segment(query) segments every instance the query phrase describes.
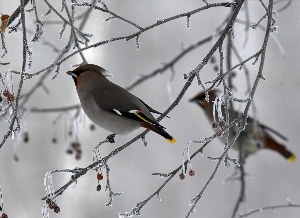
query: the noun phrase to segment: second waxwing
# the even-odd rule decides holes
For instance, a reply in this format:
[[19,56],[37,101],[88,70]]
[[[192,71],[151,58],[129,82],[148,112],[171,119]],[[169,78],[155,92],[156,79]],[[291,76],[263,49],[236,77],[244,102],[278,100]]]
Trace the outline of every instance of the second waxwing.
[[71,71],[67,72],[73,78],[80,101],[82,107],[88,117],[97,125],[115,134],[126,134],[135,130],[140,127],[146,128],[164,137],[169,142],[174,143],[177,141],[163,129],[166,129],[158,123],[151,113],[161,114],[149,106],[140,99],[119,86],[109,81],[106,77],[108,73],[106,70],[99,66],[92,64],[84,64]]
[[[290,151],[282,144],[278,142],[272,137],[270,133],[273,133],[278,136],[284,140],[286,140],[286,138],[276,131],[268,127],[256,120],[248,116],[247,123],[245,128],[241,133],[238,139],[232,147],[233,149],[238,150],[240,145],[243,158],[247,158],[248,156],[253,154],[262,149],[269,149],[278,153],[288,160],[290,162],[296,161],[296,156]],[[205,115],[206,115],[210,122],[215,123],[214,113],[217,114],[216,109],[214,106],[214,101],[216,101],[218,96],[217,95],[217,90],[213,90],[208,93],[209,97],[209,101],[206,101],[206,97],[205,92],[201,92],[197,94],[194,98],[190,99],[190,102],[193,102],[200,106],[204,111]],[[236,111],[232,112],[236,115],[239,113]]]

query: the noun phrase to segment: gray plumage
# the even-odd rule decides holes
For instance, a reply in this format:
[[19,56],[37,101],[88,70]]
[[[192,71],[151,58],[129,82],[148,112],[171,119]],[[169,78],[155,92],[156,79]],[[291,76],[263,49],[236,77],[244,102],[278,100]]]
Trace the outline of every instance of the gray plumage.
[[[277,142],[270,134],[270,132],[276,135],[281,139],[286,140],[286,138],[276,131],[271,128],[264,125],[250,117],[247,118],[247,124],[245,128],[241,133],[239,137],[232,147],[233,149],[238,150],[241,146],[242,157],[245,158],[251,155],[264,148],[266,148],[277,152],[284,157],[288,159],[288,161],[293,162],[296,160],[296,156],[290,151],[282,144]],[[200,92],[193,98],[189,100],[198,104],[204,111],[206,115],[210,122],[214,122],[213,111],[215,110],[213,102],[216,100],[218,91],[214,90],[209,92],[209,102],[206,101],[205,92]],[[229,141],[231,141],[234,134],[235,136],[235,132],[234,128],[230,128],[230,134]],[[237,117],[239,113],[237,111],[233,111],[234,117]],[[224,108],[222,106],[222,114],[225,114]],[[225,138],[221,137],[221,141],[225,142]],[[217,118],[216,123],[221,122]],[[231,120],[233,119],[231,116]]]
[[109,81],[104,75],[108,73],[106,70],[96,65],[90,64],[85,64],[68,73],[73,77],[81,104],[83,109],[89,118],[95,123],[101,127],[115,134],[126,134],[142,126],[151,130],[163,136],[168,140],[172,140],[173,138],[163,130],[162,126],[158,124],[156,120],[150,112],[148,108],[149,106],[144,104],[140,99],[119,86]]

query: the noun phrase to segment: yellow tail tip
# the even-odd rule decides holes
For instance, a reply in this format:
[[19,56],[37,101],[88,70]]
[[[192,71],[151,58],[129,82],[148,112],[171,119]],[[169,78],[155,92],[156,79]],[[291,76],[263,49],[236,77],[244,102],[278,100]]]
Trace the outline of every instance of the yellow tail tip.
[[296,161],[297,159],[298,158],[294,155],[293,155],[288,158],[288,162],[292,163]]
[[166,139],[167,141],[171,143],[175,143],[177,141],[173,138],[171,139]]

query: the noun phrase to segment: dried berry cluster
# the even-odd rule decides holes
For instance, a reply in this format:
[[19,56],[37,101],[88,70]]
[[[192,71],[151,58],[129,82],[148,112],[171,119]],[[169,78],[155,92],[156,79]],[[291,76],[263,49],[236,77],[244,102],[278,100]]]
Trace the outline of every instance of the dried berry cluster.
[[97,172],[97,176],[98,184],[96,188],[97,191],[100,191],[101,189],[101,184],[100,186],[99,181],[103,180],[103,176],[102,172]]
[[8,103],[10,103],[14,101],[15,100],[15,96],[6,89],[3,91],[3,96],[6,97]]
[[[7,214],[3,212],[1,216],[0,217],[1,218],[8,218]],[[0,211],[1,213],[3,209],[0,205]]]
[[53,202],[50,198],[46,198],[46,203],[49,209],[53,209],[55,213],[59,213],[60,211],[60,209],[55,202]]
[[28,143],[29,141],[29,136],[28,132],[24,132],[23,135],[23,141],[24,143]]
[[[189,172],[189,176],[194,176],[195,175],[195,171],[192,169],[190,169]],[[179,177],[181,180],[185,179],[185,175],[182,171],[179,175]]]
[[76,160],[80,160],[81,158],[82,152],[81,148],[81,144],[78,142],[72,142],[71,145],[71,147],[67,149],[66,153],[67,152],[69,154],[73,154],[74,151],[75,153],[75,158]]
[[213,55],[210,59],[210,63],[215,65],[214,66],[213,68],[215,72],[218,72],[219,70],[219,65],[216,63],[216,59]]
[[7,214],[5,213],[3,213],[0,218],[8,218]]

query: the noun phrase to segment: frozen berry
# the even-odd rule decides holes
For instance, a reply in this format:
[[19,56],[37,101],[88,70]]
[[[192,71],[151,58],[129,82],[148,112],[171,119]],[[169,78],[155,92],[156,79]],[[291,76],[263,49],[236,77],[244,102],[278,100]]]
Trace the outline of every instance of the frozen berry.
[[91,124],[89,128],[90,128],[91,131],[94,131],[96,127],[95,126],[94,124]]
[[46,197],[46,202],[48,205],[52,202],[51,199],[47,198]]
[[24,143],[28,143],[29,141],[29,136],[28,132],[24,132],[23,137],[23,139]]
[[194,176],[195,175],[195,171],[192,169],[190,169],[189,172],[189,176]]
[[217,122],[213,121],[212,124],[212,128],[217,128],[218,126]]
[[78,154],[78,152],[75,156],[76,161],[77,160],[80,160],[81,158],[81,154]]
[[179,177],[182,181],[185,177],[186,176],[182,173],[181,174],[180,172]]
[[2,218],[8,218],[7,214],[5,213],[3,213],[1,217]]
[[55,213],[59,213],[60,212],[60,208],[56,205],[55,204],[54,211]]
[[96,188],[97,191],[100,191],[101,189],[101,185],[99,183]]
[[219,69],[219,66],[217,65],[215,67],[214,65],[214,70],[216,73]]
[[76,150],[80,148],[80,143],[76,142],[72,142],[71,145],[71,147],[75,149]]
[[7,98],[7,102],[10,103],[14,101],[15,100],[15,96],[11,94],[8,94]]
[[3,92],[3,96],[8,97],[9,93],[7,89],[6,88]]
[[50,209],[54,209],[56,205],[55,203],[51,201],[48,205],[48,206]]
[[103,176],[101,172],[100,174],[98,171],[97,175],[97,179],[100,180],[98,181],[103,180]]

